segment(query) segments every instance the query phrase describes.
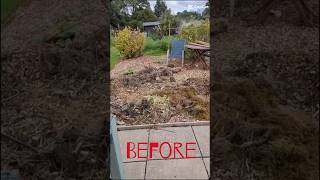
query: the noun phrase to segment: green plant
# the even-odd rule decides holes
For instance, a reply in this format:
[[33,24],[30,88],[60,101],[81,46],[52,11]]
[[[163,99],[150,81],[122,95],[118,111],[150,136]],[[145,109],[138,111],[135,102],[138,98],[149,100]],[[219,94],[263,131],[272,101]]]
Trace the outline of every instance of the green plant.
[[112,69],[119,60],[120,58],[120,53],[118,49],[116,47],[112,46],[111,47],[110,52],[111,56],[111,60],[110,65]]
[[161,109],[164,114],[169,114],[170,110],[170,100],[168,96],[164,95],[165,96],[152,95],[150,96],[145,96],[150,103],[154,106],[160,109]]
[[144,46],[144,54],[150,55],[154,55],[159,56],[157,55],[162,55],[166,54],[166,53],[169,48],[171,41],[176,38],[172,36],[170,37],[166,36],[159,40],[154,40],[154,39],[150,37],[146,37],[145,39]]
[[127,27],[117,33],[116,34],[114,39],[115,47],[119,50],[120,54],[122,57],[127,59],[135,57],[142,55],[144,44],[144,34],[137,31],[135,31]]
[[130,67],[127,72],[126,71],[125,75],[133,75],[134,73],[134,72]]
[[186,40],[189,42],[195,41],[197,40],[202,41],[209,42],[210,29],[210,25],[209,20],[203,20],[205,21],[200,21],[200,23],[196,24],[192,24],[182,27],[180,35],[181,38]]

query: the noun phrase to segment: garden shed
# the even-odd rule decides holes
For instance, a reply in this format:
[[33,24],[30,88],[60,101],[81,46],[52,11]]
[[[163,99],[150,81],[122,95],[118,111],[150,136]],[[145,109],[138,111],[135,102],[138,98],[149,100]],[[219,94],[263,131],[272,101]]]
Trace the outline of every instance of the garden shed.
[[160,21],[155,21],[153,22],[145,22],[143,23],[144,33],[148,36],[153,33],[154,33],[156,27],[159,27],[160,23]]

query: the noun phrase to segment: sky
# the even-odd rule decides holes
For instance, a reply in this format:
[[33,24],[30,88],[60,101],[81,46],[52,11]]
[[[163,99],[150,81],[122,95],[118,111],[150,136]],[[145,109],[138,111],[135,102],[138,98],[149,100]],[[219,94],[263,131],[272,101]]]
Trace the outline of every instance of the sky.
[[[185,10],[189,11],[193,11],[200,12],[200,13],[205,9],[205,5],[208,0],[164,0],[167,6],[167,7],[171,9],[172,14],[176,14],[177,12],[181,12]],[[148,0],[153,11],[156,3],[156,0]]]

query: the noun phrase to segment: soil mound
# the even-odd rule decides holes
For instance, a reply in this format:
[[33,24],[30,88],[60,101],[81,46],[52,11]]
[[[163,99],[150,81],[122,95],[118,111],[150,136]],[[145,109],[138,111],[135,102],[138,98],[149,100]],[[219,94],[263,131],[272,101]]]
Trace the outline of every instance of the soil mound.
[[[178,67],[166,67],[168,66],[153,63],[153,59],[157,59],[157,57],[141,57],[141,60],[145,60],[149,59],[150,66],[146,66],[142,69],[138,70],[129,68],[125,70],[121,67],[116,66],[113,71],[118,72],[120,68],[123,72],[113,77],[111,88],[112,95],[111,100],[112,113],[116,115],[121,125],[150,124],[184,121],[209,120],[209,84],[208,71],[193,69],[186,69]],[[126,61],[126,67],[134,67],[140,63],[140,59],[134,59]]]

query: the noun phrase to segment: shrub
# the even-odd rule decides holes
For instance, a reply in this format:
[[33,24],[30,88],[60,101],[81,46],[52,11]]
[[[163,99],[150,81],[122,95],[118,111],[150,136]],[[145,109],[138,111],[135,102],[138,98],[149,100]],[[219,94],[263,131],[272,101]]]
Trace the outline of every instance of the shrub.
[[117,33],[114,39],[115,46],[119,51],[121,56],[126,59],[136,57],[142,55],[144,44],[144,34],[126,27],[127,28],[125,28]]
[[210,28],[210,24],[208,20],[206,20],[201,22],[197,24],[192,24],[182,27],[180,34],[180,36],[181,38],[186,40],[189,42],[195,41],[197,40],[202,41],[209,42]]

